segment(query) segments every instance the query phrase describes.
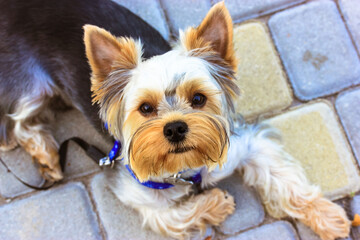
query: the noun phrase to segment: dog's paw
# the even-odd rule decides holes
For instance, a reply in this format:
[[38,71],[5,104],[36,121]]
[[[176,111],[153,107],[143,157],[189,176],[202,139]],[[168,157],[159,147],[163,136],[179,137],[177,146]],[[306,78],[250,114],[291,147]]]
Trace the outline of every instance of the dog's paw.
[[312,204],[312,208],[308,213],[307,220],[303,222],[309,226],[320,236],[322,240],[333,240],[337,238],[343,238],[348,237],[350,230],[350,223],[343,208],[336,204],[324,198],[317,198]]
[[39,166],[39,171],[43,178],[47,180],[47,181],[54,182],[59,181],[63,179],[63,175],[59,162],[59,156],[57,152],[58,151],[50,151],[52,152],[45,153],[41,155],[38,155],[35,159],[36,163],[37,161]]
[[8,151],[12,150],[18,146],[18,143],[14,140],[12,139],[8,142],[10,143],[4,144],[0,143],[0,151]]
[[206,198],[207,196],[208,211],[207,213],[208,215],[206,220],[212,225],[218,225],[224,221],[227,217],[227,216],[232,214],[234,212],[235,208],[235,204],[233,196],[232,196],[225,191],[224,191],[220,189],[216,188],[205,192]]

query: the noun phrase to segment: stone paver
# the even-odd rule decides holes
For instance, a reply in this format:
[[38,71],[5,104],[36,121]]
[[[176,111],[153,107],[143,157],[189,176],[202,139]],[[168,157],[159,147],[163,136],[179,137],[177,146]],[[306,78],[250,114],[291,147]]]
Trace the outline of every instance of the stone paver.
[[[351,208],[352,216],[356,215],[354,214],[359,214],[360,216],[360,195],[358,195],[354,197],[351,202]],[[360,239],[360,226],[356,227],[353,227],[352,229],[353,239]]]
[[[13,173],[20,177],[24,181],[35,186],[39,186],[44,182],[33,162],[31,156],[27,153],[21,148],[17,148],[13,150],[8,152],[0,152],[0,156],[2,160],[6,163]],[[6,198],[11,198],[33,191],[33,190],[27,187],[17,180],[11,173],[7,172],[6,168],[0,163],[0,195]]]
[[111,240],[114,239],[122,239],[153,240],[168,239],[158,235],[150,230],[141,228],[142,222],[140,215],[136,211],[130,207],[123,204],[106,186],[106,182],[103,175],[99,174],[94,177],[91,183],[91,188],[94,199],[96,204],[96,208],[98,209],[100,218],[105,230],[107,238]]
[[344,134],[340,131],[341,127],[337,121],[334,112],[328,101],[322,101],[314,104],[309,104],[270,119],[269,123],[280,130],[282,134],[285,150],[289,152],[292,156],[300,162],[303,167],[310,182],[320,186],[325,195],[331,199],[337,199],[360,189],[360,177],[353,157]]
[[302,100],[309,100],[314,98],[331,94],[360,82],[360,62],[352,42],[334,2],[330,1],[314,1],[276,14],[271,17],[269,21],[269,25],[282,60],[294,89],[296,96]]
[[[282,9],[299,3],[304,2],[304,0],[225,0],[225,4],[229,11],[232,17],[234,22],[240,22],[249,19],[254,18],[274,12]],[[222,0],[214,0],[214,2],[219,2]]]
[[347,24],[359,51],[360,51],[360,1],[356,0],[339,0],[339,5]]
[[356,89],[351,91],[346,92],[339,95],[336,101],[336,108],[339,114],[342,123],[344,127],[351,144],[356,157],[360,165],[360,120],[359,122],[360,116],[360,89]]
[[282,70],[281,64],[265,26],[259,22],[253,22],[235,27],[234,32],[234,46],[237,59],[239,59],[238,71],[236,76],[238,84],[240,88],[240,96],[237,103],[237,111],[241,113],[245,118],[249,119],[254,118],[263,113],[268,112],[278,111],[290,105],[292,101],[292,95],[290,90],[284,73]]
[[[57,113],[56,119],[55,136],[58,142],[61,143],[66,140],[74,136],[77,136],[83,139],[89,143],[97,147],[106,153],[111,149],[112,145],[111,141],[102,137],[91,125],[79,111],[75,110],[69,110],[71,111],[61,112]],[[100,170],[97,164],[90,158],[89,158],[79,146],[71,142],[68,148],[67,160],[65,170],[65,177],[69,179],[86,175]]]
[[283,221],[280,221],[265,225],[264,225],[258,228],[250,230],[246,232],[233,237],[227,238],[227,240],[257,240],[261,239],[272,240],[297,240],[298,238],[296,234],[296,232],[293,228],[290,223]]
[[179,32],[179,28],[184,30],[190,26],[197,26],[206,15],[211,6],[210,0],[180,0],[182,1],[174,0],[160,0],[161,4],[165,11],[170,25],[172,34],[177,36]]
[[159,0],[146,0],[145,2],[142,0],[112,0],[127,8],[134,13],[139,16],[148,23],[153,26],[156,30],[160,32],[163,37],[167,40],[169,40],[169,29],[166,22],[164,14],[162,10],[158,1]]
[[22,200],[17,201],[0,207],[0,239],[7,239],[62,239],[101,239],[100,231],[97,223],[96,216],[93,212],[89,197],[83,185],[78,183],[72,183],[62,187],[47,191]]
[[258,225],[263,222],[264,218],[264,210],[257,194],[241,183],[243,178],[238,174],[234,174],[233,176],[226,179],[220,182],[217,186],[222,189],[227,190],[235,198],[236,206],[235,212],[227,218],[223,224],[218,229],[225,234],[234,234],[241,231]]

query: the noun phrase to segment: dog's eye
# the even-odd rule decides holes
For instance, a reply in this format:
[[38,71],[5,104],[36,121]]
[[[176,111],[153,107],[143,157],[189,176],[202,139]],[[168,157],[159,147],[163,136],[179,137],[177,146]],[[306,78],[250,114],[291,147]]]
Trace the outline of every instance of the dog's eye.
[[142,114],[144,115],[148,115],[154,112],[154,108],[149,104],[147,103],[143,103],[140,107],[139,109]]
[[205,105],[207,99],[203,94],[197,93],[193,96],[192,103],[192,107],[197,107],[197,108],[201,107]]

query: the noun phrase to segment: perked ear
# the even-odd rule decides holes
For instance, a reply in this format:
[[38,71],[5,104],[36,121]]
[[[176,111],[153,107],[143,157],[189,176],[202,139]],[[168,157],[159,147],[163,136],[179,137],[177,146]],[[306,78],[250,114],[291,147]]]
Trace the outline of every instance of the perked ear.
[[199,26],[196,28],[190,28],[186,30],[185,34],[181,37],[181,41],[186,50],[190,51],[195,49],[202,48],[210,46],[212,50],[220,54],[221,57],[235,70],[237,66],[236,60],[234,55],[233,44],[233,28],[231,16],[225,6],[224,2],[222,1],[213,6]]
[[96,86],[101,85],[102,81],[114,70],[119,69],[126,70],[126,69],[130,70],[136,67],[141,62],[142,48],[140,43],[130,38],[117,38],[105,30],[101,28],[91,25],[84,25],[84,38],[86,53],[92,72],[92,88]]

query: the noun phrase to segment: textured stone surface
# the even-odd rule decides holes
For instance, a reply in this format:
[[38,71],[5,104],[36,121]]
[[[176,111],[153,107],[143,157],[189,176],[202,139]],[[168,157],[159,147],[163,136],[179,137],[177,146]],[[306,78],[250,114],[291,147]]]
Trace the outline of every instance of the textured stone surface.
[[354,89],[356,90],[346,92],[338,96],[336,103],[336,108],[339,114],[342,123],[344,127],[351,144],[356,157],[360,165],[360,120],[359,122],[360,116],[360,89]]
[[292,101],[291,92],[288,85],[278,57],[271,40],[268,34],[265,26],[258,22],[254,22],[241,25],[234,29],[234,45],[236,56],[239,61],[237,79],[241,92],[237,105],[237,111],[241,113],[245,118],[253,118],[262,113],[280,110],[290,105]]
[[[21,148],[17,148],[13,150],[6,152],[0,152],[0,156],[2,160],[6,163],[13,173],[20,177],[24,181],[35,186],[39,186],[44,182],[33,162],[31,156],[27,153]],[[12,198],[22,194],[29,192],[33,190],[20,183],[10,172],[9,174],[6,169],[0,162],[0,195],[7,198]]]
[[[71,111],[61,112],[57,113],[56,119],[55,132],[55,136],[58,142],[61,143],[66,140],[74,136],[77,136],[83,139],[89,143],[97,147],[106,153],[111,149],[112,143],[108,139],[104,139],[91,125],[79,111],[75,110],[69,110]],[[65,169],[65,178],[73,178],[82,176],[101,170],[98,166],[92,159],[88,157],[80,147],[74,143],[69,143],[66,166]]]
[[257,194],[242,184],[241,176],[238,174],[234,174],[233,176],[221,181],[218,185],[219,188],[226,190],[235,198],[236,208],[234,213],[228,217],[225,221],[220,227],[219,230],[225,234],[234,234],[243,230],[259,225],[264,219],[264,210]]
[[332,199],[337,199],[359,189],[360,185],[360,180],[356,165],[346,139],[340,129],[341,127],[337,121],[333,109],[327,101],[323,101],[317,103],[306,105],[275,117],[269,120],[270,124],[277,128],[281,131],[285,148],[292,156],[300,162],[304,169],[309,180],[314,183],[320,186],[326,196]]
[[360,51],[360,1],[358,0],[339,0],[339,5],[347,24],[359,51]]
[[122,239],[155,240],[166,239],[149,230],[141,228],[142,221],[138,213],[130,207],[125,205],[106,187],[106,183],[102,173],[94,177],[91,183],[91,188],[101,221],[103,225],[108,239]]
[[119,4],[124,6],[134,13],[139,16],[144,20],[151,25],[157,30],[159,31],[164,38],[168,40],[169,38],[169,31],[165,18],[164,14],[162,10],[158,1],[159,0],[145,0],[147,1],[139,0],[112,0],[115,2],[119,3]]
[[99,228],[97,223],[96,216],[93,212],[88,195],[83,185],[79,184],[68,184],[68,185],[45,192],[40,193],[31,197],[5,205],[0,208],[0,239],[92,239],[100,239]]
[[[360,195],[358,195],[354,197],[351,202],[351,206],[352,216],[356,215],[354,214],[359,214],[360,216]],[[360,226],[356,227],[353,227],[352,229],[353,239],[360,239]]]
[[[229,11],[232,17],[234,22],[239,22],[248,19],[253,18],[273,12],[305,1],[303,0],[225,0],[225,4]],[[220,2],[220,0],[214,0],[214,2]]]
[[279,221],[270,224],[264,225],[258,228],[250,230],[246,232],[233,237],[227,238],[227,240],[257,240],[261,239],[272,240],[297,240],[298,238],[295,231],[291,225],[290,223],[283,221]]
[[180,0],[182,1],[174,0],[160,0],[163,7],[166,13],[171,29],[172,33],[177,36],[179,32],[179,29],[185,29],[190,26],[197,26],[206,15],[211,6],[210,0]]
[[295,92],[296,96],[303,100],[309,100],[321,96],[328,95],[360,82],[360,63],[355,49],[352,42],[334,2],[330,1],[315,1],[276,14],[270,18],[269,25],[279,52]]

